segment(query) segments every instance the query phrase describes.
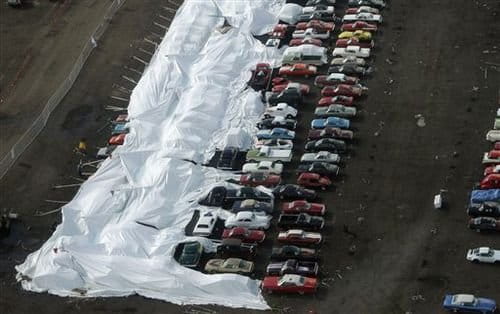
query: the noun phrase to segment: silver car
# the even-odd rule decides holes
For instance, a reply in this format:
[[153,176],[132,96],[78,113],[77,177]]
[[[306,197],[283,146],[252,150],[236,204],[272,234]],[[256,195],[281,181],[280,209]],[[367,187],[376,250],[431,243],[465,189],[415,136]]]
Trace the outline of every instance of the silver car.
[[327,107],[320,107],[316,108],[315,113],[316,116],[320,118],[325,118],[333,116],[335,117],[346,118],[350,118],[355,116],[357,111],[356,112],[356,108],[352,107],[348,107],[343,105],[336,104],[332,104]]

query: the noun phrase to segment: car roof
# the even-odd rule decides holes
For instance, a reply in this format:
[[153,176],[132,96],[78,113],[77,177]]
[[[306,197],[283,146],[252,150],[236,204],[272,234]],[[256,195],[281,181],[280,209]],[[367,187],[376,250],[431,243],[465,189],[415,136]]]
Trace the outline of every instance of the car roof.
[[471,303],[473,302],[475,298],[474,295],[468,294],[458,294],[454,296],[454,299],[455,303]]
[[481,254],[489,253],[490,249],[489,247],[480,247],[478,251],[479,251],[480,255]]
[[237,213],[237,218],[240,219],[252,218],[253,216],[253,212],[249,211],[242,211]]

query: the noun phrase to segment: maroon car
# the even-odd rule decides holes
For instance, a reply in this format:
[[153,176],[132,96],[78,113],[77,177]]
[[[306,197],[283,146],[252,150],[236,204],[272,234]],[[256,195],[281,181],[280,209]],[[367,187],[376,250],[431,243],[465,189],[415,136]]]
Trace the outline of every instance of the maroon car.
[[224,229],[222,236],[222,239],[230,238],[234,239],[238,239],[245,243],[262,243],[265,239],[265,232],[261,230],[252,230],[242,227],[235,227],[231,229]]
[[341,73],[333,73],[329,75],[321,75],[316,77],[314,83],[315,85],[319,87],[330,86],[340,84],[347,84],[351,85],[358,84],[359,82],[359,78],[351,76],[346,75]]
[[376,32],[378,28],[377,25],[368,23],[363,21],[355,21],[357,22],[343,24],[341,27],[341,31],[354,31],[359,30],[372,32]]
[[289,46],[299,46],[304,44],[308,44],[317,46],[321,47],[323,43],[320,39],[310,38],[302,38],[304,39],[294,38],[296,39],[292,39],[289,43]]
[[252,76],[250,80],[249,85],[256,89],[266,88],[268,83],[271,78],[271,74],[272,70],[271,66],[267,63],[258,63],[255,68],[252,72]]
[[277,24],[273,29],[273,31],[269,33],[270,37],[282,39],[283,38],[287,35],[287,33],[291,28],[291,26],[286,24]]
[[340,104],[346,106],[353,106],[354,97],[339,95],[338,96],[328,97],[323,97],[319,100],[317,105],[318,107],[327,106],[334,104]]
[[310,203],[305,200],[298,200],[291,202],[287,202],[282,205],[282,212],[286,214],[293,214],[306,213],[312,215],[316,215],[323,216],[326,210],[326,206],[324,204],[316,203]]
[[240,179],[240,184],[242,185],[254,187],[262,185],[263,186],[269,187],[273,187],[277,185],[281,182],[281,178],[279,175],[275,175],[262,173],[249,173],[251,174],[246,174],[241,176]]
[[296,24],[296,30],[305,30],[309,28],[312,28],[318,31],[333,31],[335,27],[335,24],[330,22],[326,22],[319,20],[311,20],[308,22],[301,22]]
[[343,130],[339,128],[331,127],[326,127],[328,128],[320,129],[311,129],[308,134],[308,139],[311,140],[316,140],[324,138],[348,139],[353,139],[353,131],[349,130]]
[[321,94],[323,97],[328,96],[336,96],[341,95],[354,97],[358,97],[362,95],[362,88],[345,84],[340,84],[338,85],[332,86],[328,86],[324,87],[321,91]]
[[358,39],[354,37],[347,39],[338,39],[336,42],[336,47],[343,48],[347,47],[348,46],[358,46],[362,48],[373,48],[374,46],[374,41],[372,40],[368,42],[362,42]]
[[[298,83],[293,82],[281,77],[277,77],[272,80],[273,87],[272,88],[272,92],[276,93],[280,93],[281,92],[285,89],[289,87],[292,87]],[[309,85],[305,84],[299,84],[299,87],[301,94],[305,95],[309,93],[310,89]],[[288,84],[293,83],[290,85]]]
[[297,180],[298,185],[310,188],[319,188],[323,190],[325,190],[332,185],[331,181],[328,177],[322,176],[316,173],[306,172],[300,174]]

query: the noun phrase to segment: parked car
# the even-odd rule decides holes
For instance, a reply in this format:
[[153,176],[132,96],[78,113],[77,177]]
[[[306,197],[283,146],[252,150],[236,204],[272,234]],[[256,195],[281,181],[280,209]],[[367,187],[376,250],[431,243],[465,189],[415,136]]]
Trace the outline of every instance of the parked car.
[[250,211],[243,211],[232,215],[228,217],[225,221],[225,228],[243,227],[251,229],[255,229],[260,230],[265,229],[267,230],[270,226],[271,216],[264,215],[260,215]]
[[293,140],[295,137],[295,132],[282,128],[274,128],[271,130],[261,130],[257,132],[256,137],[258,140],[267,139],[284,139]]
[[265,215],[271,215],[273,211],[273,204],[268,202],[263,201],[259,201],[252,199],[246,199],[242,201],[237,201],[232,205],[231,210],[233,213],[237,213],[243,211],[250,211],[255,213],[259,213]]
[[332,185],[332,184],[331,180],[327,177],[325,176],[321,176],[320,174],[308,172],[305,172],[300,174],[297,180],[297,184],[305,187],[312,188],[319,188],[323,190],[325,190]]
[[349,0],[348,2],[348,6],[351,7],[367,6],[374,7],[380,9],[381,9],[385,8],[386,4],[384,0]]
[[369,23],[362,21],[357,21],[353,23],[344,23],[340,28],[342,32],[347,31],[351,32],[359,30],[362,31],[371,32],[375,32],[378,30],[378,26],[375,24]]
[[328,72],[329,74],[336,73],[341,73],[346,75],[350,75],[363,76],[371,74],[373,70],[372,69],[371,67],[365,67],[359,66],[352,64],[347,64],[338,66],[337,65],[329,67]]
[[307,232],[303,230],[299,229],[291,229],[291,230],[279,232],[278,237],[278,241],[284,243],[300,245],[316,245],[322,242],[322,237],[320,233],[312,232]]
[[492,173],[499,174],[500,174],[500,165],[496,165],[494,166],[490,166],[485,168],[483,174],[484,176],[488,176],[490,174],[494,174]]
[[380,14],[380,10],[379,9],[368,6],[361,6],[357,7],[350,7],[346,9],[345,14],[352,14],[365,13]]
[[261,185],[267,187],[273,187],[281,183],[281,177],[278,175],[274,175],[262,173],[250,173],[252,174],[242,175],[240,178],[240,184],[242,185],[255,187]]
[[285,65],[281,67],[280,66],[279,73],[277,73],[281,76],[302,76],[306,77],[313,76],[317,74],[317,67],[313,65],[309,65],[302,63],[296,63],[292,65]]
[[352,85],[359,84],[359,78],[351,76],[349,76],[343,73],[332,73],[328,75],[321,75],[316,77],[314,83],[316,86],[321,87],[334,85],[341,84],[345,84]]
[[353,131],[347,130],[343,130],[339,128],[329,127],[327,127],[323,129],[313,129],[309,131],[308,135],[308,139],[311,140],[315,140],[325,138],[331,138],[336,139],[349,140],[353,139],[354,135]]
[[274,93],[280,93],[284,90],[292,89],[297,90],[299,91],[301,95],[305,95],[309,94],[310,90],[310,89],[309,85],[292,82],[284,78],[278,77],[277,77],[273,79],[273,86],[271,91]]
[[284,260],[293,259],[309,261],[315,261],[319,259],[318,252],[314,249],[308,248],[304,248],[292,245],[285,245],[281,247],[272,247],[271,258],[273,260]]
[[363,88],[355,86],[343,84],[338,84],[340,85],[332,86],[326,86],[321,90],[321,94],[323,97],[330,96],[336,96],[341,95],[355,97],[360,97],[363,93]]
[[276,25],[275,25],[272,31],[269,35],[270,35],[270,37],[277,39],[283,39],[293,28],[293,27],[287,24],[278,24]]
[[274,149],[293,150],[293,143],[291,140],[277,139],[267,139],[263,140],[258,140],[254,145],[255,149],[256,148],[268,147]]
[[305,200],[297,200],[290,202],[286,202],[282,204],[282,212],[288,214],[295,214],[306,213],[312,215],[322,216],[325,214],[326,208],[325,204],[315,203],[311,203]]
[[323,97],[319,100],[317,105],[318,107],[327,106],[334,104],[340,104],[346,106],[354,106],[353,102],[354,98],[351,96],[339,95],[335,95],[337,96],[333,96]]
[[321,4],[317,4],[319,5],[311,6],[307,6],[303,8],[303,12],[304,14],[308,13],[317,12],[325,12],[330,14],[334,14],[335,8],[334,6],[325,5]]
[[305,277],[298,275],[287,274],[281,277],[275,276],[266,276],[263,280],[261,285],[263,292],[270,293],[284,293],[307,294],[311,294],[315,293],[318,287],[318,282],[316,278]]
[[481,204],[475,204],[468,207],[467,212],[469,216],[474,217],[488,217],[499,218],[500,216],[500,203],[496,202],[485,202]]
[[276,117],[272,118],[264,119],[257,123],[257,128],[262,129],[272,129],[276,127],[285,128],[290,130],[294,130],[296,128],[297,122],[296,120],[292,119],[286,119],[283,117]]
[[336,0],[309,0],[306,2],[306,6],[323,5],[332,5],[336,3]]
[[230,258],[226,259],[211,259],[206,263],[205,267],[205,271],[210,274],[217,273],[226,273],[247,274],[251,274],[254,269],[254,263],[252,262],[237,258]]
[[[339,166],[330,163],[322,162],[317,161],[312,163],[300,164],[297,168],[297,172],[300,173],[314,173],[319,175],[332,177],[338,175],[340,170]],[[304,186],[303,184],[297,183],[300,185]]]
[[253,230],[243,227],[235,227],[230,229],[224,229],[222,236],[222,239],[230,238],[234,239],[238,239],[245,243],[260,243],[264,242],[265,238],[265,232],[261,230]]
[[319,267],[318,263],[314,262],[306,261],[301,261],[293,259],[290,259],[283,262],[276,262],[268,264],[266,268],[266,275],[273,276],[279,276],[287,274],[294,274],[315,277],[318,275]]
[[373,40],[369,41],[361,41],[357,38],[355,37],[351,37],[353,38],[345,39],[338,39],[336,42],[335,46],[337,47],[344,48],[348,46],[358,46],[362,48],[373,48],[374,46],[374,42]]
[[238,148],[234,147],[226,147],[221,153],[217,162],[217,166],[215,166],[219,169],[228,170],[235,170],[237,167],[237,161],[239,150]]
[[181,253],[178,259],[179,264],[186,267],[191,268],[197,267],[200,261],[203,251],[203,246],[197,240],[192,242],[187,242],[179,244],[183,245]]
[[356,38],[360,41],[370,41],[372,40],[372,36],[371,32],[360,30],[356,30],[352,32],[350,31],[345,31],[341,32],[338,36],[338,39],[343,39]]
[[301,164],[305,164],[317,162],[322,162],[336,164],[340,163],[341,159],[339,155],[326,151],[320,151],[316,153],[307,153],[303,154],[300,160]]
[[128,123],[115,123],[111,133],[112,135],[125,134],[129,133]]
[[301,38],[295,38],[291,40],[290,41],[288,45],[291,47],[294,47],[304,45],[314,45],[320,47],[323,45],[323,41],[320,39],[309,37],[305,36],[307,37]]
[[332,116],[324,119],[315,119],[311,121],[311,128],[314,129],[323,129],[327,127],[335,127],[343,129],[349,129],[350,125],[350,121],[347,119]]
[[237,201],[241,201],[247,199],[254,199],[258,201],[272,202],[273,198],[272,196],[255,188],[250,187],[232,188],[227,188],[223,186],[217,186],[212,189],[206,196],[201,198],[198,202],[201,205],[222,207],[229,208]]
[[249,150],[246,155],[246,160],[250,162],[266,161],[283,162],[287,162],[291,161],[292,157],[292,150],[286,150],[277,148],[273,148],[268,146],[263,146],[262,148]]
[[203,214],[201,214],[192,232],[193,236],[208,237],[212,234],[214,228],[217,220],[217,214],[214,212],[209,211]]
[[266,119],[276,117],[280,117],[288,119],[292,119],[297,117],[297,113],[298,113],[297,109],[291,106],[290,106],[286,103],[278,103],[276,106],[268,107],[262,116]]
[[476,218],[471,218],[469,221],[469,228],[473,230],[478,232],[489,231],[500,231],[500,220],[498,220],[492,217],[478,217]]
[[362,58],[358,58],[354,56],[346,56],[348,57],[343,57],[333,58],[330,63],[332,65],[345,65],[350,64],[360,66],[366,66],[367,64],[366,60]]
[[297,20],[299,21],[297,22],[307,22],[313,20],[319,20],[327,22],[333,22],[334,20],[335,15],[327,12],[310,12],[312,13],[307,13],[299,15]]
[[242,170],[243,173],[258,173],[271,174],[280,175],[283,171],[283,164],[279,162],[267,161],[259,161],[261,162],[252,163],[252,162],[244,164]]
[[320,31],[328,31],[332,32],[333,31],[335,27],[335,23],[330,23],[318,20],[312,20],[308,22],[305,22],[297,23],[295,29],[298,30],[305,30],[311,28]]
[[301,94],[299,89],[293,88],[289,89],[285,89],[279,93],[274,93],[272,92],[267,94],[267,102],[271,105],[282,103],[286,103],[291,106],[296,107],[302,102],[302,94]]
[[314,112],[315,116],[319,118],[337,117],[342,118],[352,118],[356,116],[357,111],[355,107],[348,107],[343,105],[337,104],[333,104],[326,107],[317,107]]
[[365,12],[360,12],[362,13],[352,14],[345,14],[342,20],[345,24],[345,22],[350,23],[348,22],[362,21],[376,23],[381,24],[383,20],[382,16],[380,14],[376,14]]
[[116,135],[109,138],[108,143],[110,145],[123,145],[125,140],[125,137],[128,135],[125,133],[121,133],[123,134]]
[[251,244],[243,243],[240,239],[228,238],[222,240],[220,245],[217,246],[217,254],[222,257],[238,257],[246,259],[251,259],[255,256],[256,252],[256,246]]
[[256,68],[252,70],[252,75],[249,84],[251,87],[257,90],[263,89],[267,87],[271,78],[271,74],[272,70],[271,66],[267,63],[257,63]]
[[[327,54],[327,48],[308,44],[298,46],[294,47],[289,47],[283,52],[282,61],[283,64],[299,64],[318,65],[322,65],[328,63]],[[311,34],[316,34],[316,37],[320,35],[312,29],[304,31],[305,32],[310,31]],[[317,38],[312,35],[309,35],[304,37],[313,38]],[[296,31],[299,32],[304,32],[302,31]]]
[[313,200],[317,198],[316,192],[314,190],[306,189],[297,185],[291,184],[287,184],[283,185],[278,185],[273,191],[274,195],[279,198],[283,200],[284,199],[300,199]]
[[325,40],[330,38],[330,31],[326,30],[326,31],[313,28],[309,28],[305,30],[297,30],[293,32],[292,37],[292,38],[296,39],[300,39],[307,38]]
[[309,152],[327,151],[331,152],[340,153],[344,152],[348,149],[344,141],[336,139],[330,138],[323,138],[321,139],[307,142],[305,145],[305,150]]
[[334,57],[345,57],[352,56],[360,58],[369,58],[370,56],[371,49],[369,48],[362,48],[358,46],[349,46],[345,47],[339,48],[334,48],[332,55]]
[[499,189],[500,187],[500,174],[493,173],[488,175],[482,179],[479,185],[480,187],[480,189]]
[[443,303],[443,308],[450,311],[457,312],[467,313],[471,313],[493,314],[496,310],[496,302],[491,299],[476,297],[470,294],[457,294],[453,295],[445,295]]
[[485,164],[491,165],[492,164],[497,165],[495,164],[500,164],[500,150],[492,150],[489,152],[484,153],[482,163]]
[[472,262],[479,263],[477,262],[488,263],[500,263],[500,250],[495,250],[488,247],[481,247],[479,248],[469,249],[466,256],[466,259]]

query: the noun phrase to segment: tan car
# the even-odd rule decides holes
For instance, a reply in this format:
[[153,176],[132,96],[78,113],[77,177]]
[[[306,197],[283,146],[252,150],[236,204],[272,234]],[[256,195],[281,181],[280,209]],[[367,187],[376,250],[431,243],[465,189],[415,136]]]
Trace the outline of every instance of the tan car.
[[254,268],[254,263],[242,259],[236,258],[230,258],[228,259],[213,259],[209,260],[205,266],[205,271],[208,273],[229,273],[246,274],[251,274]]

